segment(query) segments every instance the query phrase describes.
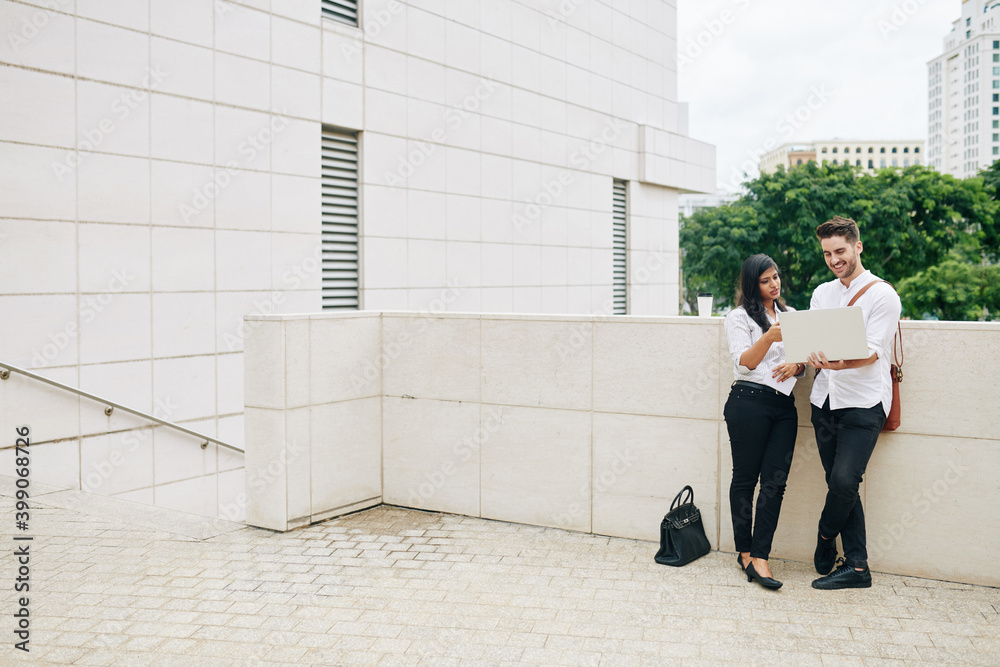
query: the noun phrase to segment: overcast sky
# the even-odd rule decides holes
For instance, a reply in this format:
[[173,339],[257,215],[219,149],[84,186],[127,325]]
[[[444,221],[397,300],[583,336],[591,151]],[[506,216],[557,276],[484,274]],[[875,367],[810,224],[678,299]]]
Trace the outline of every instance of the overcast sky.
[[679,100],[690,103],[690,136],[714,144],[717,150],[717,178],[721,189],[730,189],[740,182],[750,154],[771,145],[837,137],[847,139],[927,139],[927,62],[942,52],[943,39],[961,12],[960,0],[678,0]]

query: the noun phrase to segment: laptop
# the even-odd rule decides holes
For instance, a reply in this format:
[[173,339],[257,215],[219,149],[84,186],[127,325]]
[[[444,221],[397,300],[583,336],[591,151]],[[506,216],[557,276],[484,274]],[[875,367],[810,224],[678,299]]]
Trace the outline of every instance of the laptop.
[[787,311],[778,313],[786,359],[790,363],[805,363],[812,352],[823,352],[829,361],[864,359],[870,357],[861,305],[851,307],[813,310]]

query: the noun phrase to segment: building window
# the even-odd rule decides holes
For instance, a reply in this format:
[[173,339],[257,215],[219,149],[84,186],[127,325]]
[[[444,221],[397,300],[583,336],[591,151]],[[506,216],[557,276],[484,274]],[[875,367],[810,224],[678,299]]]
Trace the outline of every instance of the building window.
[[891,153],[896,154],[898,149],[896,148],[898,147],[892,147],[891,152]]
[[993,155],[1000,155],[1000,147],[994,146],[992,150]]
[[892,168],[893,167],[897,167],[898,165],[897,159],[895,158],[894,157],[891,161]]
[[873,153],[874,151],[873,147],[869,147],[868,149],[868,153]]
[[358,134],[323,126],[321,141],[321,231],[322,253],[322,306],[323,310],[332,309],[358,310],[360,304],[359,293],[359,260],[358,231],[359,227],[358,168]]
[[885,168],[886,166],[886,161],[883,157],[881,160],[880,158],[880,168]]
[[821,152],[825,154],[826,153],[828,152],[827,147],[823,147],[821,150]]
[[915,165],[919,166],[920,164],[920,160],[919,158],[915,158],[914,163]]
[[1000,62],[1000,54],[993,54],[993,62]]
[[861,147],[857,147],[855,151],[857,153],[861,153],[862,151]]
[[868,169],[873,169],[874,167],[874,161],[871,159],[869,159],[868,162]]
[[903,152],[904,153],[909,153],[909,147],[904,147]]
[[909,165],[909,160],[907,157],[905,160],[904,158],[903,165],[904,167],[908,167]]
[[971,30],[967,30],[966,33],[966,37],[967,39],[971,38]]
[[1000,102],[1000,94],[994,93],[993,96],[993,102]]
[[803,164],[803,161],[800,159],[798,159],[796,165],[798,166]]
[[993,109],[993,115],[1000,115],[1000,107],[994,106]]
[[837,152],[838,154],[838,149],[839,148],[835,147],[832,149],[832,153],[836,154]]
[[624,315],[628,313],[627,290],[627,185],[626,181],[615,179],[613,183],[613,308],[613,314]]
[[860,159],[857,159],[856,161],[856,165],[857,167],[861,167],[862,163]]
[[996,89],[1000,89],[1000,80],[993,80],[993,88]]
[[886,151],[885,147],[881,147],[879,152],[884,154]]
[[833,165],[838,165],[838,160],[836,159],[835,158],[832,162]]
[[1000,121],[996,120],[995,120],[993,121],[992,122],[992,127],[995,129],[1000,128]]
[[321,0],[321,12],[322,16],[333,19],[346,24],[354,26],[358,26],[358,0]]
[[1000,40],[994,40],[993,43],[993,48],[996,49],[1000,49]]

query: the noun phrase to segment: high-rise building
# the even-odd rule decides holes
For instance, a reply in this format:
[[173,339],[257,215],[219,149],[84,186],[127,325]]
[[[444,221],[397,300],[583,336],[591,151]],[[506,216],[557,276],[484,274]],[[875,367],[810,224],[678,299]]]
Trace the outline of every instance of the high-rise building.
[[971,176],[1000,158],[1000,4],[994,0],[962,0],[962,17],[954,21],[950,32],[944,39],[944,53],[928,63],[928,163],[940,171],[962,178]]

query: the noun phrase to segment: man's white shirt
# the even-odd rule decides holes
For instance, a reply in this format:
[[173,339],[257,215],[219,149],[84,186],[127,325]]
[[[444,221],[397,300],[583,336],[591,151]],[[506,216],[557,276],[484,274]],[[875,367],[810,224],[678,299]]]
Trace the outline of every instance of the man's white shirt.
[[[901,313],[901,302],[894,289],[885,282],[871,287],[854,305],[862,307],[868,345],[868,354],[878,353],[877,362],[859,368],[840,370],[822,370],[815,379],[810,398],[811,404],[821,407],[829,396],[831,410],[847,408],[870,408],[881,402],[887,416],[891,406],[892,386],[889,371],[894,339]],[[848,288],[838,279],[819,285],[813,293],[810,309],[847,307],[852,298],[865,286],[880,279],[867,270],[855,279]]]

